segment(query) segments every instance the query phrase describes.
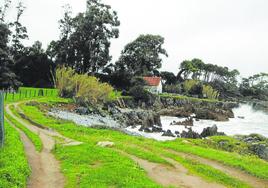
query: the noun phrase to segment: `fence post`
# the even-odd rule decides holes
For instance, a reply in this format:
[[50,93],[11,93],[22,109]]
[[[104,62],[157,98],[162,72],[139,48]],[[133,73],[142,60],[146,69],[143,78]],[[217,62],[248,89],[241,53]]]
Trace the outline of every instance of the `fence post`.
[[0,92],[0,147],[3,147],[4,145],[5,132],[4,131],[4,93],[2,92]]

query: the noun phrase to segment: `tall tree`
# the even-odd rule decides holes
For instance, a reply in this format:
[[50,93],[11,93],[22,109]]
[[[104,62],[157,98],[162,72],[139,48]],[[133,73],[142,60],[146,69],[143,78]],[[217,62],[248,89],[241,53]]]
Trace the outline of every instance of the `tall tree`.
[[5,18],[6,14],[7,11],[10,6],[11,2],[11,0],[4,0],[3,3],[4,4],[0,6],[0,22],[4,23],[5,22]]
[[16,6],[17,12],[17,14],[15,22],[11,24],[14,28],[14,32],[12,36],[12,53],[15,60],[17,60],[22,54],[24,49],[23,40],[28,38],[27,32],[27,28],[21,24],[21,17],[23,14],[26,7],[23,5],[22,1],[19,1],[17,7]]
[[87,0],[87,8],[85,13],[78,14],[75,18],[71,18],[71,13],[67,10],[63,18],[60,22],[61,34],[61,40],[54,42],[50,45],[50,54],[54,54],[54,58],[58,63],[65,64],[73,68],[80,73],[89,73],[94,74],[100,71],[111,59],[109,52],[110,43],[110,39],[114,38],[118,38],[119,34],[118,26],[120,25],[117,14],[116,12],[112,10],[110,6],[104,4],[99,0]]
[[18,76],[22,82],[24,86],[33,87],[53,87],[54,83],[53,82],[53,77],[52,72],[54,71],[55,67],[53,61],[49,59],[47,55],[42,48],[42,43],[38,41],[37,41],[30,47],[25,49],[24,55],[19,59],[18,60],[15,66],[15,71]]
[[5,0],[3,5],[0,8],[0,89],[7,89],[11,87],[14,88],[18,87],[20,84],[15,74],[12,70],[12,68],[14,65],[13,59],[12,59],[9,46],[8,47],[9,39],[11,32],[8,26],[10,25],[5,22],[5,16],[11,2],[10,0]]
[[16,75],[15,74],[12,70],[14,63],[11,57],[10,50],[8,46],[9,37],[11,33],[6,23],[0,22],[0,67],[0,89],[7,89],[11,87],[13,88],[17,88],[20,84],[20,83],[17,79]]
[[146,35],[141,35],[135,40],[126,45],[124,49],[121,53],[121,55],[118,61],[116,64],[117,69],[125,70],[126,71],[136,76],[148,75],[152,74],[162,67],[162,60],[161,56],[168,56],[167,52],[166,51],[163,47],[164,42],[164,38],[158,35],[152,35],[148,34]]

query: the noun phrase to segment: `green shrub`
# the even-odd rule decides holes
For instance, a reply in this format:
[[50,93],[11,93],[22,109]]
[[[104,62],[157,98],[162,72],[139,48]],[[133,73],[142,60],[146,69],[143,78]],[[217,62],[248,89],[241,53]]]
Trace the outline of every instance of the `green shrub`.
[[181,85],[177,84],[178,85],[164,85],[163,90],[165,91],[163,92],[170,93],[181,94],[182,90]]
[[64,97],[73,97],[76,101],[76,102],[81,104],[83,105],[94,104],[107,101],[112,94],[113,90],[112,86],[106,83],[101,83],[96,77],[90,76],[86,74],[83,75],[75,73],[71,68],[66,68],[64,67],[56,70],[56,84],[61,96]]
[[218,91],[213,89],[210,85],[203,85],[203,90],[202,92],[204,97],[210,99],[218,99],[219,95],[219,92]]
[[199,81],[195,80],[186,80],[183,84],[183,88],[186,93],[190,93],[191,89],[199,83]]
[[138,85],[139,86],[135,86],[131,88],[129,92],[131,96],[133,96],[134,99],[138,101],[148,102],[152,100],[154,96],[153,94],[152,94],[148,91],[142,86]]

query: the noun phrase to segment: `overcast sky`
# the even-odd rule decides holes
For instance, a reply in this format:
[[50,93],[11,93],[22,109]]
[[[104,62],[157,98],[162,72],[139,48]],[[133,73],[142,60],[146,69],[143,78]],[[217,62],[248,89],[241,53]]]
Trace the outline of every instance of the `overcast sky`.
[[[165,39],[165,47],[168,51],[169,57],[164,59],[163,70],[177,72],[180,62],[186,59],[199,58],[207,63],[211,63],[238,69],[244,77],[259,72],[268,72],[268,0],[104,0],[104,2],[111,5],[113,9],[117,11],[121,22],[120,31],[120,38],[112,41],[111,52],[114,61],[117,59],[125,44],[133,40],[140,34],[157,34],[162,35]],[[63,11],[61,7],[65,4],[69,3],[72,7],[75,14],[85,10],[86,0],[24,0],[25,4],[27,8],[23,18],[23,23],[27,26],[30,39],[28,43],[29,44],[36,40],[40,40],[45,46],[53,39],[57,39],[59,34],[58,25],[58,20],[63,16]]]

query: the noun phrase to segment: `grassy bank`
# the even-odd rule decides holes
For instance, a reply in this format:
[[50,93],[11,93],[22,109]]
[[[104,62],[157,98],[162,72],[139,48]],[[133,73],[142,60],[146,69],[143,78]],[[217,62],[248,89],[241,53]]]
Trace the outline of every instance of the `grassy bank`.
[[205,99],[199,98],[189,97],[184,95],[172,94],[163,93],[163,94],[158,95],[162,98],[170,98],[178,100],[185,100],[193,102],[204,102],[211,103],[220,102],[219,100],[215,99]]
[[22,143],[20,139],[19,133],[6,122],[5,121],[6,136],[4,149],[0,149],[0,187],[3,188],[22,188],[26,187],[27,179],[30,174],[30,169],[28,165],[26,157],[24,152],[24,148]]
[[[181,152],[190,153],[206,158],[218,161],[229,166],[235,167],[255,176],[268,180],[268,163],[255,157],[249,156],[242,156],[235,153],[231,153],[196,145],[193,143],[184,144],[183,139],[178,139],[174,141],[160,142],[139,137],[129,136],[117,131],[109,130],[102,130],[80,127],[71,122],[59,120],[45,116],[38,108],[38,106],[34,106],[22,105],[21,107],[27,116],[33,120],[43,125],[46,125],[58,131],[67,137],[69,137],[85,143],[85,146],[79,146],[73,147],[74,151],[70,148],[59,147],[55,151],[57,157],[64,161],[63,163],[67,165],[70,162],[72,162],[72,158],[79,157],[80,153],[77,151],[84,150],[83,147],[90,147],[95,148],[98,141],[111,141],[115,143],[115,149],[117,149],[146,160],[159,163],[170,165],[162,156],[168,149]],[[166,155],[181,163],[193,173],[201,176],[210,181],[221,183],[229,187],[247,187],[247,185],[233,177],[228,176],[228,175],[205,164],[203,164],[167,153]],[[66,175],[70,176],[73,166],[63,168],[66,170]],[[85,162],[81,160],[77,165],[81,165]],[[89,150],[85,155],[90,156]],[[39,101],[44,102],[44,99]],[[52,102],[55,103],[56,99]]]

